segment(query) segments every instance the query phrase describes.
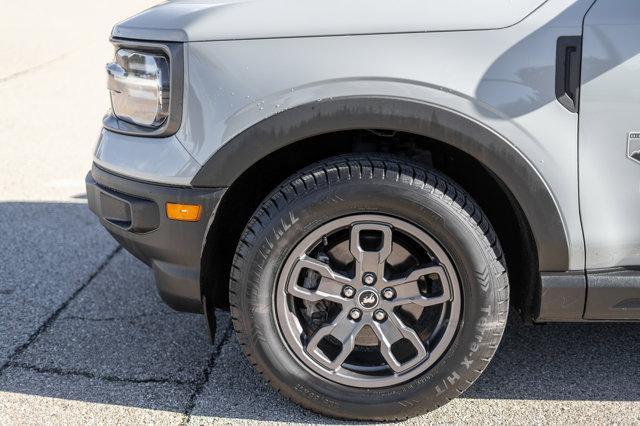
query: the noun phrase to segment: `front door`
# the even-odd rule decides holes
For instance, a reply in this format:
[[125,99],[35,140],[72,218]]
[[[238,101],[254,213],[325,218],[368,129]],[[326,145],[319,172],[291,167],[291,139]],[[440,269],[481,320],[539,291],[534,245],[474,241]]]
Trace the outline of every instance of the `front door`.
[[640,318],[640,9],[640,0],[598,0],[585,17],[582,45],[582,63],[579,120],[579,180],[581,213],[585,242],[588,292],[585,319]]

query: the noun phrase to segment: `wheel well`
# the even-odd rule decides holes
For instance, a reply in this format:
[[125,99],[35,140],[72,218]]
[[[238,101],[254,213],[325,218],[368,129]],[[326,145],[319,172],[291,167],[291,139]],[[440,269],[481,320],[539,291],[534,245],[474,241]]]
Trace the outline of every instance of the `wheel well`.
[[251,166],[228,188],[219,205],[214,222],[210,228],[203,251],[201,273],[201,285],[207,300],[214,300],[217,307],[226,308],[228,304],[228,284],[231,265],[237,243],[248,221],[263,199],[280,183],[299,170],[312,163],[336,155],[357,152],[391,153],[439,170],[457,182],[477,201],[491,221],[502,244],[511,285],[511,303],[527,321],[531,319],[537,305],[539,284],[538,260],[536,246],[528,221],[514,197],[503,183],[477,160],[465,153],[445,143],[414,134],[384,130],[363,129],[328,133],[298,141],[272,153]]

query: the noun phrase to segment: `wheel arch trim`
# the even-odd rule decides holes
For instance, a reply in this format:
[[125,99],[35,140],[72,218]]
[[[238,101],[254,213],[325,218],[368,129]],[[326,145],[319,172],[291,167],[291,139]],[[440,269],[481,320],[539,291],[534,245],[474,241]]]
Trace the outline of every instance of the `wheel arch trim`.
[[280,112],[255,124],[234,137],[213,154],[191,181],[193,187],[227,187],[253,165],[268,155],[291,144],[321,134],[354,129],[386,129],[416,134],[437,140],[467,153],[498,177],[519,203],[528,221],[535,239],[540,271],[566,271],[569,266],[569,247],[567,235],[561,213],[547,184],[527,158],[505,138],[487,126],[463,114],[441,106],[408,99],[373,96],[360,96],[328,99],[306,104]]

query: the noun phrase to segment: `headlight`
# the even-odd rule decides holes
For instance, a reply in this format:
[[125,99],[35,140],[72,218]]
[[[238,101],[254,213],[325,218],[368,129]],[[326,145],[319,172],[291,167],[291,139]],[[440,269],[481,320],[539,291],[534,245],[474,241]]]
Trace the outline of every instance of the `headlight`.
[[161,53],[148,53],[122,48],[116,51],[114,62],[107,64],[108,86],[110,93],[112,112],[117,118],[131,124],[152,128],[157,128],[163,125],[168,118],[170,109],[170,70],[168,58]]

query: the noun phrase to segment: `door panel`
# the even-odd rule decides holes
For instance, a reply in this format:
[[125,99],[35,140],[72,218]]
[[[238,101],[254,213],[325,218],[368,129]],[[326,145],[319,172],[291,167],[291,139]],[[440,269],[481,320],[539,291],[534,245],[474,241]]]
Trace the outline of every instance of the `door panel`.
[[579,155],[579,168],[581,211],[586,247],[586,269],[594,269],[640,265],[640,161],[631,157],[628,148],[629,143],[636,150],[640,149],[640,143],[634,143],[633,133],[640,133],[640,13],[640,2],[636,0],[599,0],[591,9],[585,19],[583,39],[582,85],[580,94]]
[[580,203],[585,241],[588,291],[584,319],[640,319],[640,220],[640,106],[640,2],[636,0],[599,0],[586,15],[583,36],[583,56],[580,101],[579,132],[579,173]]

